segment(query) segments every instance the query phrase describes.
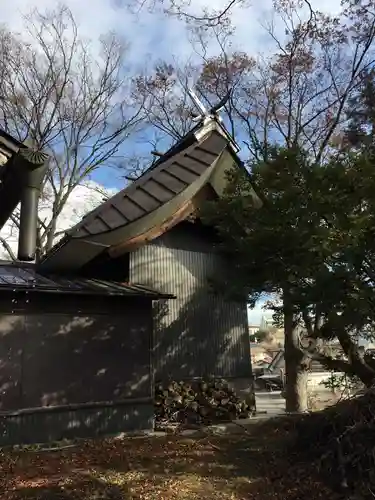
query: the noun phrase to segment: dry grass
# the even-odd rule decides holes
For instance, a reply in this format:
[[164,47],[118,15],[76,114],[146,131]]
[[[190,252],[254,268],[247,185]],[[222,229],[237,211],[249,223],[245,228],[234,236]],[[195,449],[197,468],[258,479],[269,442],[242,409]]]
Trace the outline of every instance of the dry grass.
[[336,498],[319,481],[309,466],[297,463],[283,452],[286,437],[269,428],[264,430],[255,425],[248,434],[190,439],[175,436],[159,438],[135,438],[118,440],[112,439],[85,442],[74,448],[52,452],[4,452],[0,457],[0,497],[5,500],[27,500],[31,499],[52,500],[210,500],[218,499],[225,500],[286,500]]

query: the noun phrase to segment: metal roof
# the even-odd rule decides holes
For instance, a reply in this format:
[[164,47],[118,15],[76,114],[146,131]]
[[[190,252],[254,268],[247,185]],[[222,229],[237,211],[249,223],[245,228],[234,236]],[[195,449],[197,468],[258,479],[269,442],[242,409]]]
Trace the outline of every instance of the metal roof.
[[[146,234],[153,229],[167,230],[171,220],[185,204],[187,205],[202,187],[210,182],[216,165],[220,166],[230,159],[241,168],[245,168],[239,157],[228,132],[214,119],[204,120],[177,143],[136,180],[112,197],[84,216],[82,220],[72,228],[43,256],[38,265],[39,272],[74,272],[82,268],[100,254],[106,252],[120,244],[124,244],[142,234]],[[218,161],[222,157],[223,162]]]
[[42,275],[36,272],[32,267],[13,264],[11,262],[7,265],[0,264],[0,290],[9,290],[18,291],[25,290],[35,292],[45,292],[49,293],[54,292],[73,294],[94,295],[106,295],[149,298],[155,300],[163,298],[174,298],[174,295],[160,293],[152,289],[142,285],[76,277],[69,277],[53,275]]
[[193,133],[195,129],[167,152],[141,176],[131,184],[90,212],[76,225],[68,231],[64,237],[42,258],[40,264],[43,269],[43,263],[53,259],[56,254],[72,240],[89,238],[101,234],[110,232],[128,225],[152,212],[167,203],[193,183],[210,167],[228,145],[228,140],[216,130],[210,132],[202,140],[198,141]]
[[200,143],[196,142],[189,144],[187,148],[173,154],[169,152],[160,161],[131,184],[88,214],[74,227],[68,233],[75,237],[85,237],[109,231],[128,224],[146,215],[166,203],[185,189],[197,179],[217,158],[227,145],[227,140],[215,131]]

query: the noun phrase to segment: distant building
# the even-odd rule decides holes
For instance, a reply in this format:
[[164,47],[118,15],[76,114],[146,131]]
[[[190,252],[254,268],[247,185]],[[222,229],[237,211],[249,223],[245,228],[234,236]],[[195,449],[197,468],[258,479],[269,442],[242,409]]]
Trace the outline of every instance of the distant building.
[[274,324],[273,318],[268,316],[262,316],[261,323],[259,329],[262,330],[268,331],[272,331],[273,341],[279,345],[283,345],[284,343],[284,329],[282,328],[277,328]]
[[272,317],[262,316],[261,323],[258,329],[265,330],[267,330],[273,327],[274,326],[274,322]]
[[250,336],[253,335],[260,330],[260,325],[249,324],[248,328],[249,330],[249,334]]

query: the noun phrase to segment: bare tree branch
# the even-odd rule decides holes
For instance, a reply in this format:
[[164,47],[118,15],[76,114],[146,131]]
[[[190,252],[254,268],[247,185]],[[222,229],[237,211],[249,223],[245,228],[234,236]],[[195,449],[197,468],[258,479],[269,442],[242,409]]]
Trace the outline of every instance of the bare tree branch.
[[[145,8],[150,12],[160,11],[169,16],[176,17],[188,23],[209,28],[215,28],[221,25],[229,25],[231,16],[235,8],[246,8],[252,4],[247,0],[228,0],[218,9],[200,5],[196,9],[194,0],[125,0],[124,4],[133,12],[140,14]],[[309,0],[302,0],[303,7],[307,7],[312,16],[314,13],[311,4]],[[274,0],[273,4],[275,9],[284,4],[284,0]]]
[[25,17],[25,29],[33,40],[33,44],[26,44],[21,35],[12,34],[4,30],[0,33],[0,46],[4,54],[0,63],[1,78],[0,87],[0,125],[19,139],[38,149],[44,149],[50,156],[49,170],[45,180],[44,199],[52,208],[52,215],[49,221],[40,221],[40,235],[41,251],[47,251],[53,244],[56,234],[57,221],[73,190],[92,174],[96,169],[110,162],[118,163],[118,152],[142,120],[143,112],[142,102],[136,102],[131,96],[128,76],[125,70],[127,45],[112,33],[101,37],[99,41],[100,53],[96,55],[92,44],[81,39],[73,15],[67,7],[61,6],[55,10],[43,12],[35,10]]
[[[150,75],[146,74],[135,79],[133,83],[133,98],[143,108],[146,118],[146,123],[153,128],[153,133],[162,134],[164,138],[169,137],[169,141],[177,141],[183,137],[194,125],[192,112],[192,104],[189,99],[186,89],[189,81],[198,70],[195,66],[187,63],[181,69],[176,61],[176,66],[162,62],[158,63],[153,69]],[[160,134],[157,141],[160,143]],[[145,134],[149,136],[149,131]]]
[[0,237],[0,241],[5,251],[7,252],[13,262],[17,260],[16,256],[8,242],[2,237]]
[[125,0],[124,4],[131,12],[139,14],[145,9],[151,12],[158,12],[160,11],[168,16],[175,17],[190,24],[200,25],[208,27],[215,27],[221,24],[228,23],[231,14],[234,8],[244,6],[248,4],[248,0],[227,0],[220,9],[214,9],[199,5],[198,9],[195,9],[194,1],[184,0]]

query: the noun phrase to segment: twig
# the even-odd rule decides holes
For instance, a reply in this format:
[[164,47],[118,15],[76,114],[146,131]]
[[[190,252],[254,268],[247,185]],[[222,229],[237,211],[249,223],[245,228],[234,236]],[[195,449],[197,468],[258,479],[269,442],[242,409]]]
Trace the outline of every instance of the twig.
[[2,237],[0,237],[0,241],[2,245],[6,251],[9,255],[12,261],[16,261],[17,260],[16,256],[13,251],[8,242]]

